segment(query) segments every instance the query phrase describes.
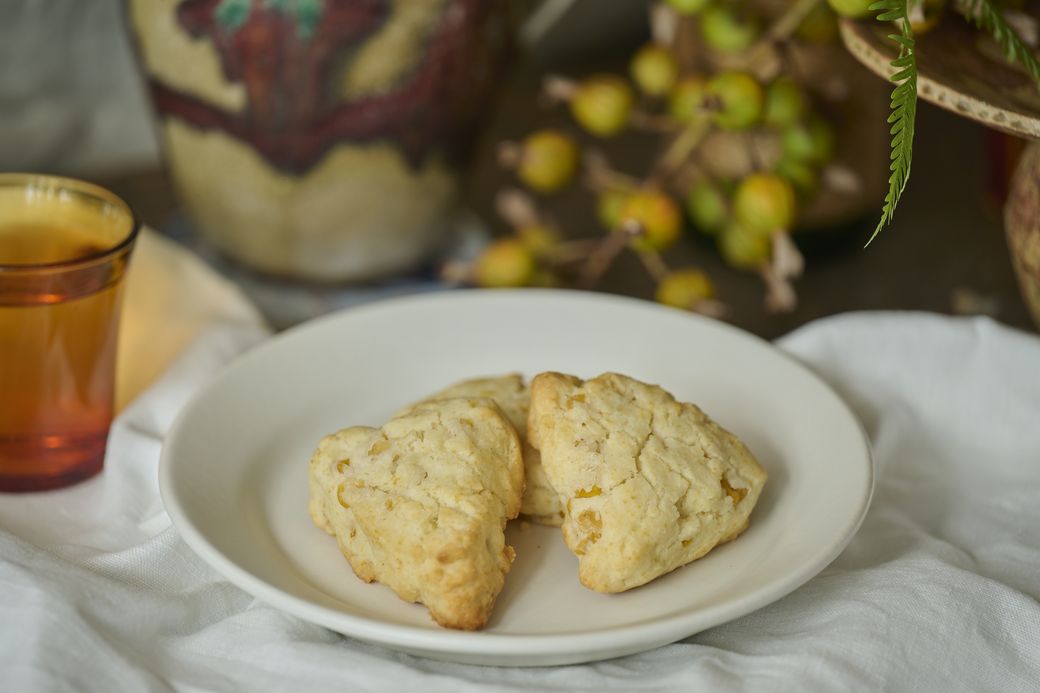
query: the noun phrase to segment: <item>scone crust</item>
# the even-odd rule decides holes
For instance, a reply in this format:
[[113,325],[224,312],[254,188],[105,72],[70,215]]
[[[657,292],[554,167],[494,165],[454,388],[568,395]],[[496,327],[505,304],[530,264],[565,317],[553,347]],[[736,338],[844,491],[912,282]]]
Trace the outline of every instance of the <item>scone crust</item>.
[[567,375],[550,372],[537,375],[532,382],[528,429],[529,442],[541,452],[543,467],[564,508],[563,536],[568,546],[579,558],[579,577],[583,585],[601,592],[619,592],[638,586],[700,557],[719,544],[736,538],[745,528],[768,476],[745,445],[692,404],[678,402],[666,390],[611,372],[586,381]]
[[505,375],[470,379],[457,383],[427,397],[418,404],[441,399],[483,397],[493,399],[517,430],[521,440],[525,469],[526,485],[520,513],[531,521],[550,526],[558,527],[563,523],[564,512],[557,493],[552,487],[543,469],[539,452],[528,443],[526,431],[530,401],[530,390],[522,374],[513,373]]
[[448,628],[475,630],[486,624],[515,554],[505,543],[504,524],[519,513],[524,480],[520,441],[514,428],[492,399],[458,398],[427,403],[391,420],[381,428],[352,427],[323,438],[310,460],[310,514],[315,524],[333,535],[357,576],[366,581],[376,580],[391,588],[404,600],[424,603],[437,623]]

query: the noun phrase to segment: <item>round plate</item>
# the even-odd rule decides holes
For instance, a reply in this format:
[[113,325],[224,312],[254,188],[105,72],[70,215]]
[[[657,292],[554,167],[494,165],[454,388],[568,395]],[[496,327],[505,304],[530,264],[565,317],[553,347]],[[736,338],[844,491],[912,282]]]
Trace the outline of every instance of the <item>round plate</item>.
[[[722,323],[641,301],[591,293],[523,290],[519,291],[462,291],[387,301],[318,319],[278,336],[232,364],[182,410],[164,446],[160,470],[161,493],[173,522],[192,549],[232,582],[273,606],[352,637],[419,655],[468,663],[511,665],[563,664],[607,658],[654,648],[749,613],[791,592],[827,566],[846,545],[864,518],[873,488],[873,470],[865,435],[846,405],[811,372],[766,342]],[[576,559],[567,549],[558,530],[521,522],[512,522],[506,535],[518,554],[487,628],[479,632],[456,632],[437,627],[422,606],[402,602],[387,587],[357,579],[331,537],[312,525],[306,512],[308,459],[321,436],[349,425],[381,425],[396,409],[463,378],[518,371],[531,376],[546,369],[588,377],[611,370],[664,386],[679,399],[695,403],[747,443],[770,475],[748,530],[739,539],[643,587],[618,595],[597,594],[578,584]]]

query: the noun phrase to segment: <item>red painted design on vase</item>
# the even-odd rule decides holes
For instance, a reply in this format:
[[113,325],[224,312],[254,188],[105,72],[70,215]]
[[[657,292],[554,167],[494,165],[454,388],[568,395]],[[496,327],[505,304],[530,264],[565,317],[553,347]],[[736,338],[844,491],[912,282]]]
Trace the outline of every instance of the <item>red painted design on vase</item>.
[[423,57],[415,69],[383,93],[344,102],[332,86],[338,61],[345,59],[390,20],[389,0],[325,0],[323,13],[311,36],[302,36],[293,18],[256,0],[246,21],[234,31],[225,31],[214,17],[219,0],[185,0],[177,9],[177,18],[192,37],[210,39],[218,52],[226,79],[245,85],[248,106],[244,114],[233,113],[152,79],[151,88],[159,112],[202,130],[220,130],[248,143],[276,167],[295,174],[306,173],[336,142],[394,142],[413,166],[419,166],[435,149],[454,162],[466,157],[473,142],[476,124],[487,107],[494,75],[499,71],[507,50],[506,12],[493,0],[450,0],[423,48]]

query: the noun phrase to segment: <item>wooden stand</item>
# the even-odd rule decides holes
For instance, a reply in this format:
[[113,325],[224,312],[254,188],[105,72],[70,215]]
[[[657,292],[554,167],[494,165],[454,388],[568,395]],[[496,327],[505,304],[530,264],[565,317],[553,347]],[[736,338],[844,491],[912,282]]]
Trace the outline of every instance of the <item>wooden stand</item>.
[[[995,129],[1030,140],[1017,166],[1005,206],[1005,230],[1010,254],[1024,298],[1036,324],[1040,328],[1040,90],[1025,72],[1005,60],[997,47],[980,38],[980,34],[960,16],[947,15],[939,26],[918,39],[917,50],[919,96],[924,100]],[[842,38],[850,53],[873,72],[887,79],[894,73],[890,64],[895,55],[894,45],[887,37],[893,27],[871,20],[841,20]]]

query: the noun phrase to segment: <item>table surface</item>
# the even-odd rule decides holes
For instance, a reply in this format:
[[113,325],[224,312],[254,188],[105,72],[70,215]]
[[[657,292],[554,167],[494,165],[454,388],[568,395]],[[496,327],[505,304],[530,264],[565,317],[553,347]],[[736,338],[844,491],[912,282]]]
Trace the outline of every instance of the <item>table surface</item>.
[[[1035,330],[1017,288],[1003,234],[999,202],[987,191],[991,167],[986,148],[996,141],[984,128],[928,105],[921,104],[913,174],[894,221],[869,248],[861,247],[875,220],[863,219],[862,230],[844,234],[842,243],[819,256],[810,256],[805,275],[796,283],[801,301],[795,311],[780,315],[768,314],[762,306],[762,288],[758,277],[727,268],[709,245],[693,237],[684,238],[666,257],[673,266],[699,264],[713,277],[719,297],[730,306],[729,322],[771,339],[819,317],[855,310],[924,310],[944,313],[985,312],[1010,325]],[[536,123],[547,122],[535,99],[541,66],[521,65],[507,83],[489,127],[480,142],[465,200],[496,232],[506,229],[493,212],[491,201],[496,191],[511,182],[511,176],[498,168],[493,158],[494,144],[503,138],[519,138]],[[168,177],[160,170],[115,173],[98,181],[125,197],[144,222],[160,230],[169,225],[179,211]],[[549,211],[568,230],[579,230],[595,224],[590,195],[575,189],[552,199]],[[650,298],[654,287],[634,259],[623,257],[603,279],[602,290]],[[646,157],[646,144],[636,140],[622,147],[623,156]],[[980,299],[977,307],[957,307],[956,294]],[[566,71],[568,66],[555,65],[551,68]]]

